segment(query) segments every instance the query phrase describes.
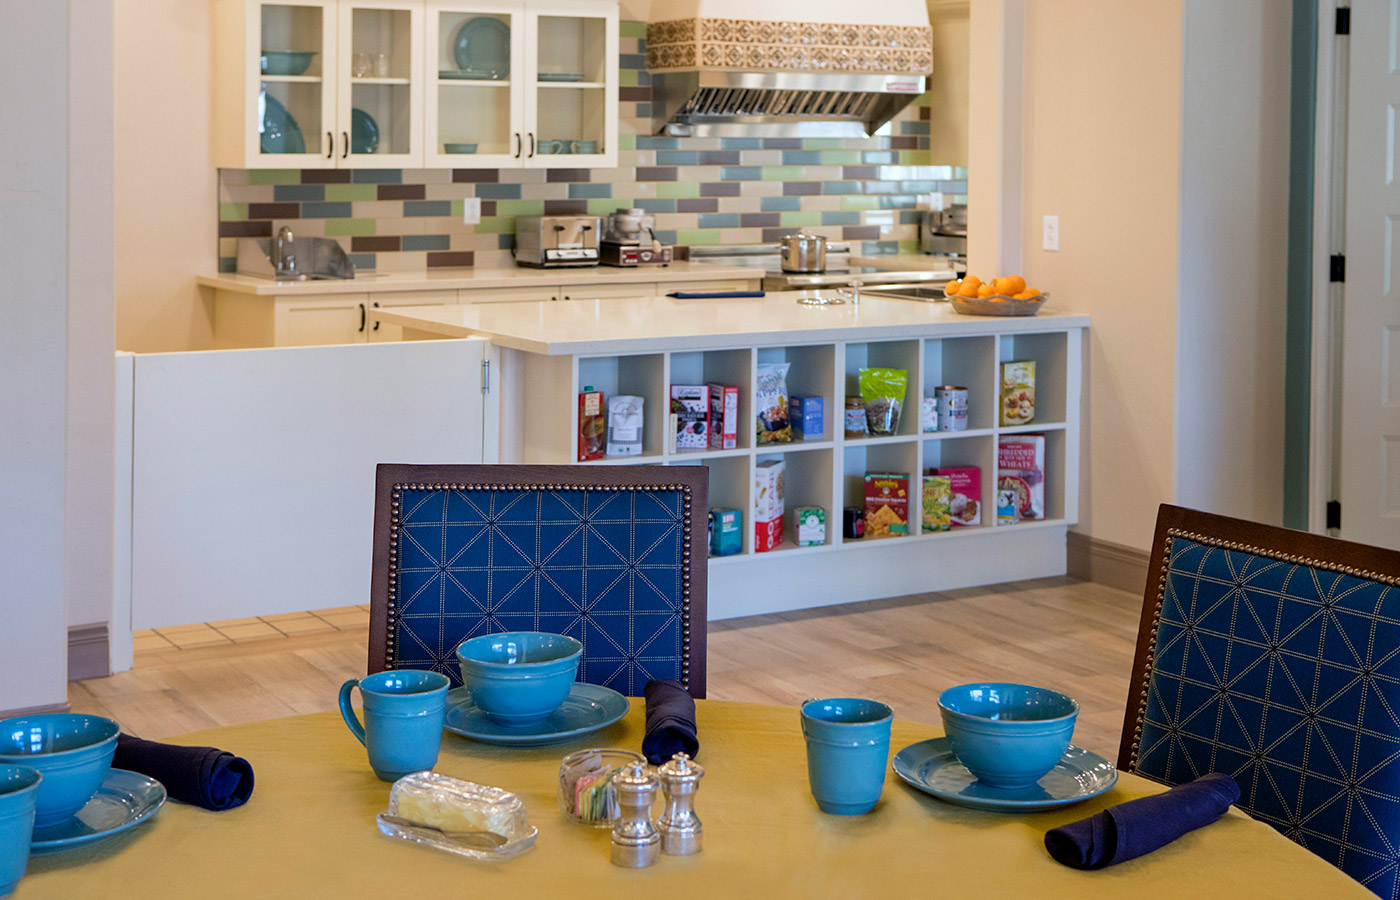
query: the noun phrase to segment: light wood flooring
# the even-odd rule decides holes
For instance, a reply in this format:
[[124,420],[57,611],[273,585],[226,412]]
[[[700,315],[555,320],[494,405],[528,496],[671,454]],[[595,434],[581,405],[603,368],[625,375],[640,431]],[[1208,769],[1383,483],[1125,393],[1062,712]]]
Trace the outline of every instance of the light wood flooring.
[[[796,706],[807,696],[867,696],[888,702],[901,719],[938,724],[937,696],[946,686],[978,680],[1012,680],[1055,687],[1079,699],[1081,707],[1074,743],[1116,758],[1142,596],[1068,578],[1054,578],[715,622],[709,624],[708,691],[710,698]],[[134,669],[108,677],[71,683],[68,697],[74,710],[115,717],[130,733],[157,739],[211,727],[335,709],[339,684],[365,672],[368,612],[363,606],[166,629],[139,635]]]

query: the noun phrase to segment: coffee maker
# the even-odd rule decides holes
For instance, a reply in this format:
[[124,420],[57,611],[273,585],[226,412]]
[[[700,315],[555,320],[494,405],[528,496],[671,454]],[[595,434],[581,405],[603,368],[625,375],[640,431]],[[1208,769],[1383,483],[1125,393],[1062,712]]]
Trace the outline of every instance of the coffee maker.
[[600,262],[604,265],[623,267],[631,267],[643,265],[668,265],[673,259],[673,247],[663,246],[655,237],[655,217],[638,208],[618,209],[605,218],[603,239],[600,243]]

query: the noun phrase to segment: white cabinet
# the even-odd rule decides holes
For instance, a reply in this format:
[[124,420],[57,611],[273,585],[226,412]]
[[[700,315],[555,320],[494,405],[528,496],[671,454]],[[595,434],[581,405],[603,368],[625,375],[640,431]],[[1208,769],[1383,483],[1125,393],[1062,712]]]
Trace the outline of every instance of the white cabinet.
[[[438,306],[455,305],[458,301],[456,290],[385,292],[372,294],[369,305],[373,308],[388,308],[410,306]],[[401,326],[380,322],[376,320],[368,325],[365,332],[366,337],[369,342],[403,341],[403,330]]]
[[225,168],[604,167],[616,165],[618,74],[618,12],[615,0],[554,0],[548,3],[477,3],[442,0],[216,0],[216,83],[215,164]]

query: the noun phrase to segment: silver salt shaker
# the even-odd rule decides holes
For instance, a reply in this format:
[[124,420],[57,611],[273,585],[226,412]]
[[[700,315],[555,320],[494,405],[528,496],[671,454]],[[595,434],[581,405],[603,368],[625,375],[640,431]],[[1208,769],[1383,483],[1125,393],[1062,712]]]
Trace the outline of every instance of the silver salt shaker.
[[686,753],[678,752],[660,768],[658,773],[665,799],[665,809],[657,824],[661,837],[661,852],[676,856],[694,855],[702,850],[702,825],[693,808],[694,796],[705,770],[690,759]]
[[626,764],[618,771],[612,782],[620,814],[613,828],[611,844],[611,862],[619,866],[637,868],[653,865],[659,860],[661,837],[652,823],[650,813],[657,787],[657,775],[643,762],[637,761]]

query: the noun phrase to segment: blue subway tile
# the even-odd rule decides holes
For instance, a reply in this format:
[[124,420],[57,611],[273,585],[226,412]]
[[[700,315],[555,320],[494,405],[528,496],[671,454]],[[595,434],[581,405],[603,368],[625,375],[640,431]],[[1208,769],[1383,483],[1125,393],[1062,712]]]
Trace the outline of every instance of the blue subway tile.
[[307,185],[274,185],[274,201],[324,201],[324,184],[309,184]]
[[[358,269],[374,269],[376,266],[376,254],[372,253],[363,253],[361,254],[349,254],[349,258],[352,264]],[[361,170],[365,172],[370,170]]]
[[483,199],[521,199],[522,184],[502,183],[477,183],[474,188],[476,197]]
[[797,196],[781,196],[777,197],[761,197],[761,211],[767,212],[782,211],[801,211],[801,198]]
[[930,123],[921,121],[905,121],[900,123],[900,133],[903,135],[925,135],[930,134]]
[[821,161],[820,151],[810,150],[783,150],[782,155],[782,165],[819,165]]
[[964,179],[960,181],[947,181],[939,183],[938,190],[943,192],[956,194],[967,192],[967,183]]
[[762,148],[762,141],[758,138],[721,138],[721,149],[730,150],[756,150]]
[[646,61],[646,56],[643,54],[625,54],[619,54],[619,64],[621,69],[628,69],[641,70],[647,68]]
[[762,180],[761,166],[726,166],[721,168],[721,181],[757,181]]
[[665,165],[688,166],[698,164],[698,152],[693,150],[658,150],[656,157],[656,165]]
[[914,209],[917,205],[917,198],[911,195],[882,195],[880,198],[880,207],[883,209]]
[[862,154],[862,163],[869,165],[877,165],[882,164],[889,165],[893,165],[897,163],[898,153],[891,151],[864,151]]
[[892,194],[899,193],[899,182],[868,181],[863,183],[862,193],[869,194]]
[[303,202],[301,209],[303,218],[348,218],[352,216],[352,204],[346,200],[336,202]]
[[645,70],[641,70],[637,72],[637,86],[649,86],[653,84],[651,74]]
[[900,193],[917,194],[930,193],[938,190],[936,182],[930,181],[904,181],[900,183]]
[[401,250],[406,251],[437,251],[450,249],[450,239],[448,235],[404,235],[401,240]]
[[917,225],[921,223],[923,215],[923,211],[916,209],[910,210],[898,210],[897,222],[901,225]]
[[404,217],[452,216],[452,202],[448,200],[430,201],[404,201]]
[[380,183],[397,184],[402,183],[402,169],[355,169],[353,177],[354,183]]
[[852,195],[861,193],[861,183],[852,181],[830,181],[823,184],[823,193],[829,195]]
[[656,240],[664,244],[673,245],[677,243],[677,230],[655,230],[652,235]]
[[669,150],[678,148],[678,139],[674,138],[667,138],[648,135],[638,135],[636,138],[636,150]]
[[635,208],[640,208],[651,214],[668,214],[676,212],[676,200],[668,198],[649,198],[645,199],[638,199],[635,203]]
[[612,183],[576,183],[569,185],[569,199],[600,198],[612,198]]
[[636,103],[636,110],[635,115],[637,118],[646,119],[652,117],[652,103]]
[[503,250],[509,250],[513,248],[514,242],[514,233],[502,233],[497,235],[498,245],[498,249]]
[[222,274],[236,272],[237,257],[220,257],[218,261],[218,271]]
[[698,214],[698,228],[734,228],[739,227],[740,221],[738,214],[726,213],[718,213],[714,214]]
[[861,215],[859,211],[823,211],[821,218],[822,226],[855,226],[861,224]]

